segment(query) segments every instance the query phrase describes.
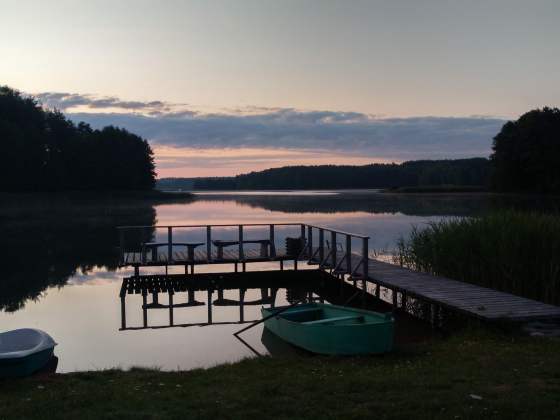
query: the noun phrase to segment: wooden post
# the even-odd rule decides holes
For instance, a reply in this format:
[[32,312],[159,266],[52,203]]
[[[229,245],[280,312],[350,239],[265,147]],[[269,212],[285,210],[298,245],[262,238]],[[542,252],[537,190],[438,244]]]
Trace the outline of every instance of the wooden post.
[[271,288],[271,307],[274,308],[275,306],[275,302],[278,289],[276,288]]
[[142,294],[143,306],[142,304],[143,314],[143,324],[144,328],[147,328],[148,323],[147,318],[147,307],[146,309],[147,301],[147,292],[143,290]]
[[240,310],[240,322],[243,322],[244,320],[244,300],[246,289],[242,288],[239,290],[240,298],[239,296]]
[[282,260],[280,260],[280,271],[283,271],[284,267],[284,261]]
[[173,327],[173,290],[169,289],[168,291],[169,303],[169,325]]
[[313,254],[313,243],[312,228],[313,227],[309,226],[307,228],[307,241],[308,253],[310,259]]
[[208,324],[212,324],[212,295],[213,291],[209,289],[207,294],[208,296]]
[[207,238],[206,243],[207,248],[206,252],[207,256],[207,260],[208,262],[212,261],[212,249],[211,244],[212,246],[211,239],[211,226],[209,225],[207,225],[206,230],[207,230],[206,235]]
[[121,329],[126,329],[126,309],[125,296],[124,294],[120,297],[121,305]]
[[346,270],[348,274],[352,274],[351,259],[351,237],[350,235],[346,235]]
[[333,270],[336,267],[337,263],[337,256],[336,233],[335,231],[331,231],[331,262]]
[[270,250],[270,255],[271,259],[276,257],[275,238],[275,225],[271,224],[269,228],[269,232]]
[[397,310],[398,306],[397,296],[397,292],[396,289],[392,289],[392,295],[393,309],[396,310]]
[[324,231],[321,227],[319,230],[319,263],[322,264],[324,259]]
[[365,293],[366,287],[366,286],[369,274],[369,250],[368,239],[366,236],[362,241],[362,253],[363,269],[362,273],[363,279],[363,289]]
[[381,288],[380,284],[376,284],[375,295],[379,300],[380,297],[380,286]]
[[239,243],[239,250],[238,252],[239,260],[243,261],[244,260],[243,243],[243,225],[239,225],[239,235],[238,239]]
[[404,312],[406,312],[407,304],[407,296],[406,292],[402,292],[401,295],[401,308],[402,308]]
[[303,240],[305,237],[305,225],[303,224],[302,223],[300,227],[301,233],[300,231],[300,236]]
[[172,232],[172,228],[170,225],[168,228],[168,263],[171,263],[172,261],[172,251],[173,245]]

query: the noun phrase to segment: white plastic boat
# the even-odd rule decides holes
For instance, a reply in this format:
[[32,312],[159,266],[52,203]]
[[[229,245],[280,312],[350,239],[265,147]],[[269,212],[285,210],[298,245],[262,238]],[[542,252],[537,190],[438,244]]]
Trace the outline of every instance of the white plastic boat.
[[25,328],[0,333],[0,377],[17,377],[30,375],[44,367],[49,361],[53,355],[53,350],[57,343],[46,332],[36,329]]

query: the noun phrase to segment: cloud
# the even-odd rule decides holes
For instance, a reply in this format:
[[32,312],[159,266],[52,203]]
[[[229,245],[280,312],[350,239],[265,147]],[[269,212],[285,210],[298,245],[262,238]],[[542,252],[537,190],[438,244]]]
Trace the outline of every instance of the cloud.
[[495,118],[465,117],[460,118],[438,117],[391,118],[376,118],[364,114],[327,111],[300,111],[289,109],[253,115],[203,114],[165,114],[150,116],[126,113],[77,113],[69,116],[77,121],[83,120],[96,127],[112,124],[122,126],[147,138],[152,144],[178,147],[203,148],[278,148],[360,153],[381,158],[399,160],[430,158],[454,158],[490,155],[492,139],[506,121]]
[[[178,106],[185,106],[182,104],[172,104],[162,101],[125,101],[113,96],[106,96],[100,97],[95,95],[58,92],[45,92],[34,95],[43,105],[49,108],[55,108],[67,112],[71,112],[75,109],[96,110],[113,110],[132,111],[144,113],[148,115],[160,115],[164,113],[168,114],[175,113],[174,109]],[[176,113],[179,115],[192,115],[193,111],[183,110]]]
[[[36,95],[46,106],[62,109],[72,120],[89,122],[95,129],[109,124],[124,127],[148,139],[154,147],[184,148],[192,150],[255,149],[296,150],[309,156],[321,155],[321,163],[328,157],[336,164],[339,156],[352,156],[375,161],[397,161],[421,159],[459,158],[490,155],[492,139],[506,121],[499,118],[479,116],[465,117],[436,117],[383,118],[357,112],[322,111],[313,110],[309,111],[287,108],[248,107],[211,113],[196,111],[184,104],[173,104],[162,101],[127,101],[114,97],[100,97],[89,95],[49,92]],[[292,156],[278,153],[285,158],[285,164],[289,164]],[[230,160],[241,164],[242,158],[229,156]],[[188,160],[193,158],[184,156],[176,162]],[[246,157],[256,162],[257,157]],[[208,159],[207,164],[213,164],[214,160]],[[229,159],[225,154],[221,159]]]

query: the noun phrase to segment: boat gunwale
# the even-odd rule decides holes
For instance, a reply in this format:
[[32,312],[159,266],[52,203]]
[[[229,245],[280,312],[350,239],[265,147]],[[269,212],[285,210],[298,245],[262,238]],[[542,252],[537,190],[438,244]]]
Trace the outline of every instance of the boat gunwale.
[[[283,321],[294,325],[298,325],[304,328],[334,328],[338,327],[343,328],[355,327],[376,326],[390,324],[394,324],[394,317],[391,312],[391,317],[387,317],[387,313],[383,313],[355,308],[350,308],[338,305],[324,304],[319,304],[314,302],[305,304],[311,307],[315,306],[318,309],[322,309],[323,306],[330,308],[340,309],[344,311],[357,313],[369,316],[378,316],[380,321],[367,321],[362,323],[348,324],[335,324],[337,323],[329,324],[328,322],[323,324],[305,324],[305,322],[292,321],[281,316],[283,314],[290,313],[289,309],[278,314],[275,318],[279,318]],[[273,315],[272,309],[282,310],[288,306],[280,306],[282,307],[268,308],[262,307],[260,311],[268,311],[267,317]],[[291,313],[297,313],[296,311]]]
[[38,339],[37,343],[34,344],[33,347],[27,347],[21,350],[3,351],[0,348],[0,363],[5,363],[21,361],[34,355],[47,350],[54,351],[54,348],[57,344],[52,337],[42,330],[34,328],[21,328],[19,329],[11,330],[0,333],[0,337],[21,334],[25,332],[34,334]]

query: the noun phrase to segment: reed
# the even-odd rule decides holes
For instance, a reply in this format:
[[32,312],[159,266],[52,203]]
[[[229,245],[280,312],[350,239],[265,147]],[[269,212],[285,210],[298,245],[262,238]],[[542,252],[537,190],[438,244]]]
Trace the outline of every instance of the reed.
[[505,210],[483,216],[471,218],[457,218],[431,223],[425,228],[415,227],[409,237],[399,241],[395,259],[400,265],[418,270],[488,287],[553,304],[560,304],[560,215]]

